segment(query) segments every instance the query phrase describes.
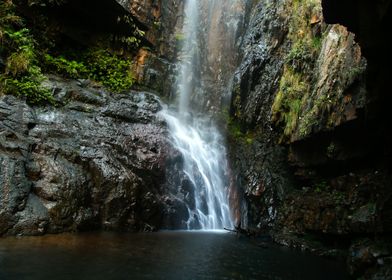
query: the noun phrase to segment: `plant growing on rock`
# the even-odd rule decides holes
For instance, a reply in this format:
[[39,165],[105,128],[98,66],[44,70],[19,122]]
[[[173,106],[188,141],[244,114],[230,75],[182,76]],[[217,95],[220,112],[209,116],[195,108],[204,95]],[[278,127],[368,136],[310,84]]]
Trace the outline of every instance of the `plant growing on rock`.
[[312,52],[308,45],[304,40],[300,40],[294,44],[288,55],[287,55],[285,60],[287,64],[291,66],[294,70],[299,71],[301,71],[304,64],[311,62],[313,57]]
[[299,120],[302,104],[302,98],[309,89],[309,84],[305,82],[303,76],[299,73],[295,71],[290,67],[285,67],[283,75],[280,82],[279,90],[275,98],[272,108],[272,121],[283,126],[285,136],[290,136],[296,128]]
[[38,65],[37,53],[36,48],[36,43],[31,34],[29,29],[24,27],[22,19],[15,14],[13,1],[5,1],[0,4],[0,39],[2,43],[0,50],[0,55],[5,57],[5,69],[0,75],[0,93],[7,94],[13,94],[19,96],[24,96],[29,103],[35,104],[45,102],[55,103],[50,91],[41,84],[46,78],[42,73],[41,69]]
[[46,54],[44,57],[48,70],[51,70],[55,72],[71,78],[78,78],[85,77],[87,74],[87,69],[83,62],[79,62],[74,60],[69,60],[62,56],[54,57],[50,54]]
[[98,82],[113,92],[119,92],[129,90],[133,84],[135,80],[131,70],[132,62],[127,59],[112,53],[105,49],[96,48],[98,49],[87,50],[86,52],[80,54],[77,60],[68,59],[63,56],[58,56],[56,57],[49,54],[45,55],[46,70],[57,73],[70,78],[88,78]]
[[109,89],[115,92],[120,92],[125,90],[129,90],[133,84],[135,80],[131,70],[132,62],[129,60],[120,57],[105,50],[100,49],[89,52],[86,57],[86,61],[89,66],[89,77],[101,83]]

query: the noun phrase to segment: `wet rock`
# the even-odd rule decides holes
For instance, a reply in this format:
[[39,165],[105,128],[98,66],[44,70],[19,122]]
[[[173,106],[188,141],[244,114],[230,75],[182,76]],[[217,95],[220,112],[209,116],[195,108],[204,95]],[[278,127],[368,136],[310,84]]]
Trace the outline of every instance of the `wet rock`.
[[276,217],[276,209],[284,197],[286,191],[292,185],[291,178],[286,161],[286,148],[275,144],[280,134],[272,129],[270,118],[271,107],[274,95],[278,88],[284,60],[284,53],[289,48],[284,36],[288,33],[287,18],[281,15],[286,12],[283,4],[287,1],[279,1],[271,5],[262,1],[256,4],[248,3],[246,19],[247,23],[241,43],[241,62],[235,73],[232,87],[231,114],[232,120],[229,126],[229,155],[232,163],[234,182],[243,189],[247,203],[247,218],[250,226],[272,227]]
[[388,227],[386,227],[387,219],[381,218],[386,209],[389,209],[389,202],[377,194],[384,192],[383,187],[388,180],[382,173],[375,174],[369,171],[339,177],[334,179],[329,182],[320,183],[314,186],[300,190],[292,191],[286,198],[281,207],[276,226],[282,230],[300,234],[311,232],[327,236],[341,236],[350,239],[350,235],[361,234],[372,234],[376,232],[390,231]]
[[173,84],[175,84],[177,52],[177,44],[176,35],[181,32],[183,16],[183,2],[171,0],[167,1],[140,1],[118,0],[119,3],[142,23],[147,27],[145,37],[153,46],[148,49],[140,49],[134,60],[134,72],[138,82],[161,96],[168,98],[172,97],[173,93]]
[[382,238],[376,241],[368,239],[363,239],[355,241],[350,248],[349,253],[348,262],[348,266],[350,274],[354,277],[364,276],[364,279],[390,279],[392,275],[392,266],[391,245],[390,240],[384,239]]
[[[247,210],[243,208],[241,222],[251,227],[271,228],[274,242],[328,256],[344,256],[357,236],[388,236],[391,231],[392,200],[390,167],[390,116],[388,107],[390,96],[388,79],[384,76],[388,69],[390,52],[386,49],[385,35],[386,29],[381,27],[370,36],[369,32],[386,20],[390,8],[381,14],[374,13],[376,5],[333,0],[296,2],[283,0],[249,3],[245,30],[241,43],[241,60],[234,77],[228,130],[229,142],[229,154],[233,171],[232,181],[243,190]],[[348,15],[345,19],[352,31],[354,26],[360,30],[360,34],[350,33],[345,26],[325,24],[321,1],[326,6],[332,3],[336,7],[342,5],[349,11],[354,7],[361,7],[363,16],[367,6],[372,13],[366,19],[375,18],[375,24],[369,29],[364,27],[355,10],[356,22]],[[370,269],[366,279],[388,279],[390,267],[381,263],[388,263],[388,258],[365,258],[365,250],[358,249],[358,259],[354,261],[353,274],[358,277]],[[325,16],[330,19],[337,15],[342,19],[342,10],[329,7]],[[364,40],[364,36],[377,37],[377,40]],[[379,46],[380,53],[370,46]]]
[[34,194],[29,194],[26,204],[23,210],[17,213],[17,219],[18,221],[13,227],[7,234],[30,235],[41,235],[45,233],[48,225],[49,219],[48,209],[44,205],[42,201]]
[[[52,87],[56,99],[64,106],[54,107],[31,107],[15,97],[5,96],[0,98],[0,235],[26,234],[30,235],[102,228],[112,230],[142,230],[146,228],[161,228],[164,209],[180,209],[181,202],[176,202],[174,206],[165,204],[161,196],[171,194],[162,192],[160,188],[165,180],[166,172],[166,161],[170,161],[168,152],[171,148],[167,140],[167,133],[165,123],[157,114],[161,108],[159,99],[148,92],[131,92],[127,94],[113,95],[100,88],[91,88],[76,81],[63,80],[53,76],[47,86]],[[177,220],[180,211],[171,218]]]
[[164,222],[164,226],[169,229],[186,229],[188,228],[186,222],[187,222],[189,218],[189,214],[187,206],[184,202],[184,201],[179,199],[175,197],[168,197],[164,200],[165,206],[165,212],[164,214],[165,218]]
[[346,248],[339,248],[338,246],[324,243],[316,236],[311,234],[304,234],[300,235],[292,232],[285,231],[281,231],[277,230],[272,232],[273,241],[278,244],[289,247],[301,250],[310,252],[316,255],[325,257],[329,258],[338,259],[344,260],[347,256],[347,252]]
[[366,60],[362,56],[361,49],[354,39],[355,35],[349,32],[345,27],[338,25],[332,25],[328,31],[323,40],[320,52],[315,67],[314,78],[310,78],[316,82],[314,88],[310,90],[311,94],[306,99],[307,105],[301,112],[299,116],[300,121],[296,130],[291,137],[291,142],[304,138],[310,134],[315,134],[322,130],[328,130],[338,126],[345,122],[349,122],[358,118],[358,111],[366,105],[366,90],[361,75],[366,70]]

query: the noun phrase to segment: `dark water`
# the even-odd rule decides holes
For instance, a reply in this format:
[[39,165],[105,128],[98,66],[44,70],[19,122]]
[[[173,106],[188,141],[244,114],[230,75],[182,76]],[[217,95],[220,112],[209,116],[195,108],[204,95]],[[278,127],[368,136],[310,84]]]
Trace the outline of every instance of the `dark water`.
[[0,280],[17,279],[48,279],[52,280],[73,279],[223,279],[347,279],[344,269],[344,265],[331,261],[270,244],[267,248],[258,247],[255,241],[244,238],[237,239],[234,235],[228,233],[184,232],[162,232],[158,233],[122,234],[100,233],[79,234],[75,235],[69,234],[38,237],[10,238],[0,239]]

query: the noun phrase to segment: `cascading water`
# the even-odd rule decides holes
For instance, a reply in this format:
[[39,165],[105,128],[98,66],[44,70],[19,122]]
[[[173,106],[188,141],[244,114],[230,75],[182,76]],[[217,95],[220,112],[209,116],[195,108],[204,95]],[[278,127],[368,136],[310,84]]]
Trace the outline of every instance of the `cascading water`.
[[223,140],[221,136],[214,126],[205,119],[196,118],[186,121],[173,114],[167,114],[166,119],[170,128],[174,146],[182,153],[184,164],[183,168],[185,173],[194,187],[194,205],[188,205],[189,219],[187,223],[188,229],[223,229],[223,227],[231,228],[233,225],[230,213],[227,190],[228,186],[226,153]]
[[[185,17],[183,29],[184,40],[181,51],[177,89],[178,95],[178,110],[171,112],[166,110],[163,114],[168,124],[174,147],[181,152],[183,160],[183,171],[188,178],[193,188],[192,203],[186,202],[190,218],[186,222],[188,229],[214,229],[233,228],[233,223],[230,211],[228,194],[229,182],[228,167],[224,140],[221,134],[209,113],[210,108],[221,104],[212,104],[214,95],[210,85],[219,84],[215,90],[215,96],[221,94],[222,83],[227,82],[227,77],[223,75],[223,68],[230,74],[229,67],[224,67],[224,63],[220,62],[225,49],[223,44],[234,46],[235,30],[232,20],[228,21],[226,29],[231,30],[226,34],[218,34],[222,31],[218,28],[226,18],[219,18],[224,15],[234,17],[227,11],[232,11],[241,0],[187,0],[185,7]],[[204,96],[210,91],[210,98]]]

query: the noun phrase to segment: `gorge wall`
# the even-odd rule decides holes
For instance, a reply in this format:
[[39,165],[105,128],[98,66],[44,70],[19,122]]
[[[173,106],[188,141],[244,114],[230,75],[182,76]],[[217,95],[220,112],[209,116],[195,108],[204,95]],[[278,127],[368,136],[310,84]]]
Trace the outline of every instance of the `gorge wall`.
[[[344,255],[350,247],[350,270],[354,276],[378,268],[383,267],[378,277],[387,277],[389,269],[377,264],[386,262],[390,253],[388,237],[391,231],[391,216],[390,129],[388,125],[390,118],[385,107],[389,98],[384,66],[390,55],[386,54],[382,32],[388,12],[388,3],[378,10],[373,4],[342,4],[346,9],[340,9],[340,2],[324,0],[324,12],[321,1],[259,1],[253,6],[242,44],[242,60],[236,72],[232,92],[229,128],[229,147],[231,162],[236,174],[235,181],[243,188],[248,206],[248,215],[249,226],[271,229],[274,240],[281,244],[311,250],[322,255]],[[356,21],[350,21],[350,9],[356,10],[365,11],[369,5],[378,17],[370,17],[360,12],[355,15]],[[337,23],[348,24],[351,31],[359,32],[358,37]],[[362,22],[378,22],[377,27]],[[332,25],[325,22],[325,16],[329,22],[337,24]]]

